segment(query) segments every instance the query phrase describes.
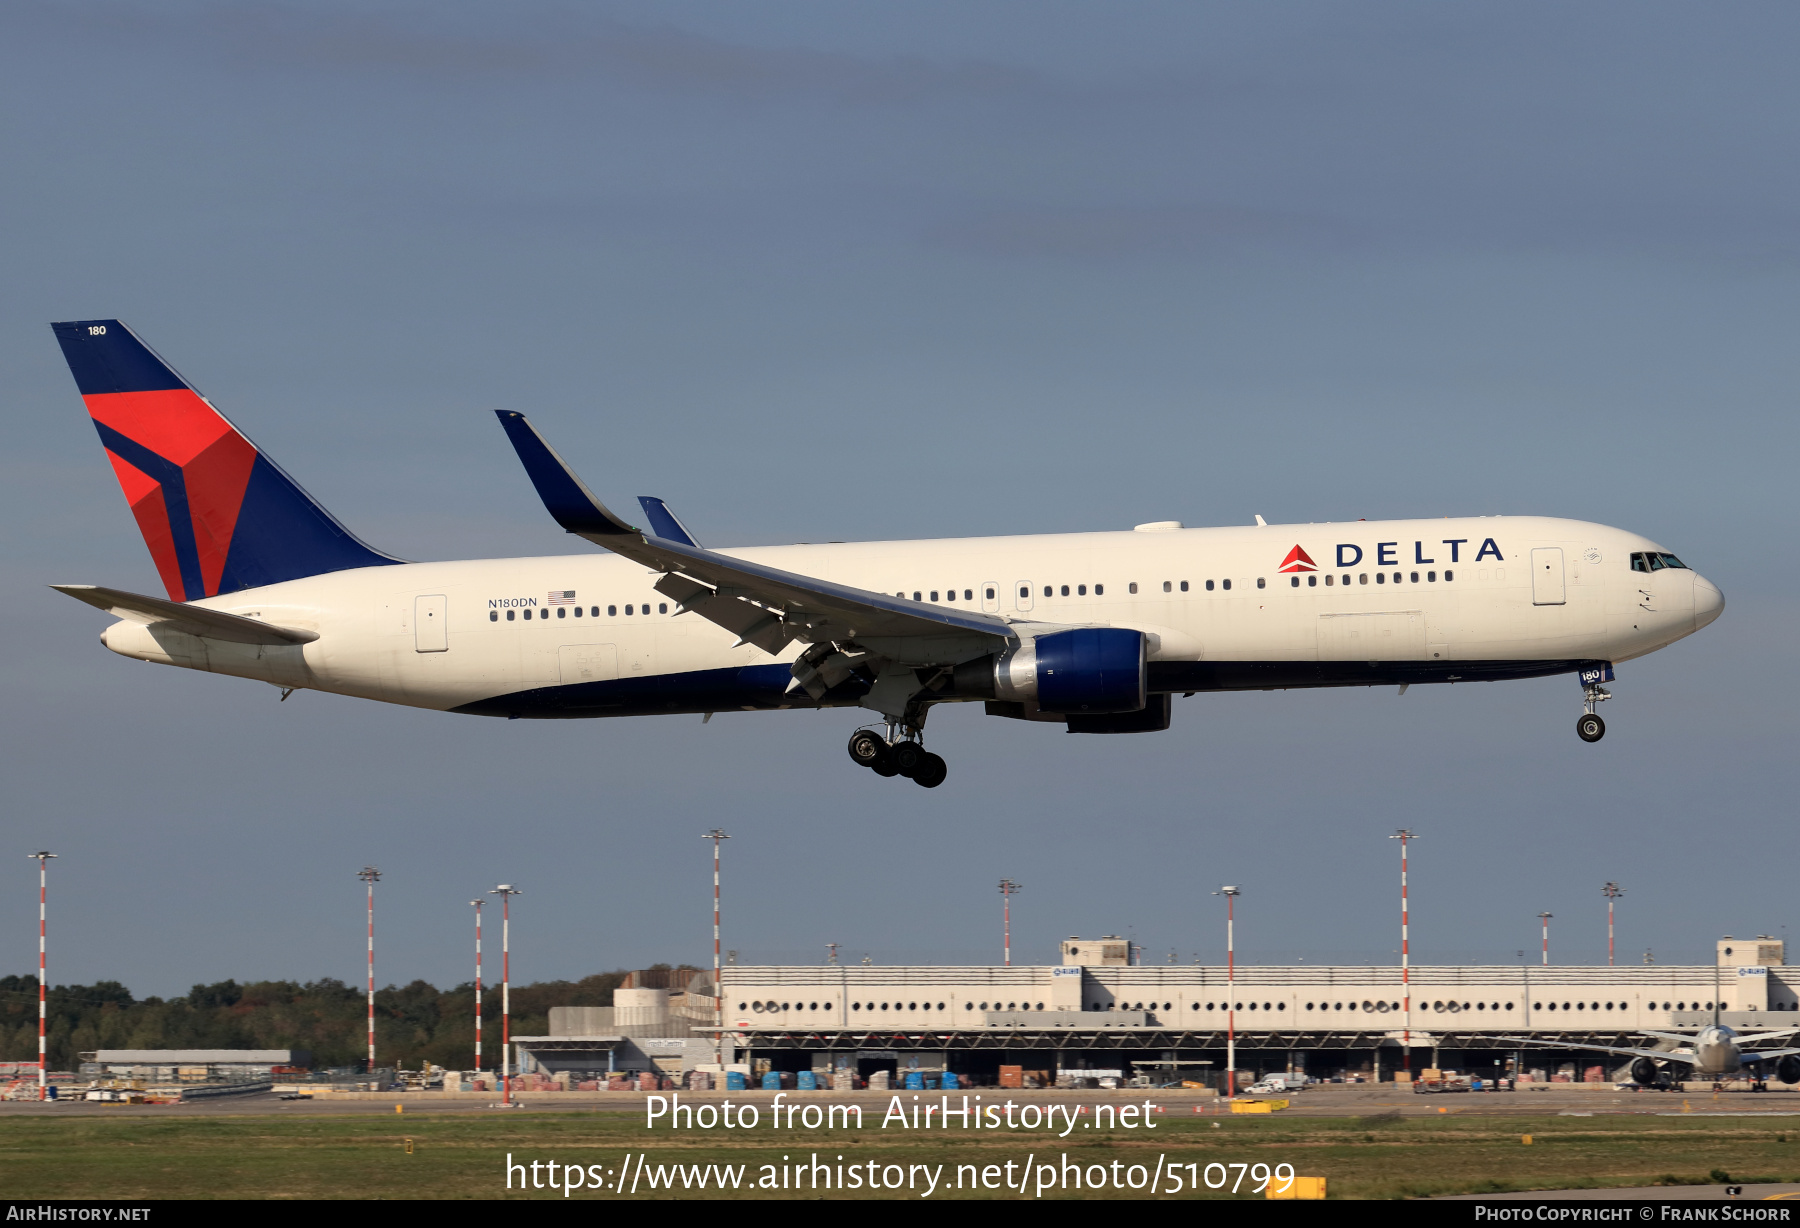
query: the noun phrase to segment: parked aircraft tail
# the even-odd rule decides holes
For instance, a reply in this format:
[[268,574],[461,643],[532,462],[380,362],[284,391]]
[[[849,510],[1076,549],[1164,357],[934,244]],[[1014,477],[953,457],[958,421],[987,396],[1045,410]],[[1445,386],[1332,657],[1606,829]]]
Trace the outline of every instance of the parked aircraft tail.
[[117,319],[61,322],[52,326],[171,600],[182,602],[332,571],[401,562],[366,546],[305,492],[167,364]]

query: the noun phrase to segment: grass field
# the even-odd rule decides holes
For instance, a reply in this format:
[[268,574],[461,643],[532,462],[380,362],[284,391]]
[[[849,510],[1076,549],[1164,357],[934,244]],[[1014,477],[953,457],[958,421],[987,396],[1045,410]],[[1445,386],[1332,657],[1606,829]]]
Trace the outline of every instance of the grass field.
[[[945,1165],[935,1197],[1019,1197],[1018,1189],[948,1189],[960,1165],[1050,1164],[1152,1166],[1221,1163],[1290,1163],[1303,1175],[1326,1175],[1332,1197],[1377,1198],[1549,1188],[1707,1183],[1727,1172],[1733,1181],[1800,1181],[1800,1119],[1609,1117],[1275,1118],[1268,1121],[1168,1119],[1152,1131],[1078,1132],[1065,1140],[1024,1130],[915,1133],[890,1130],[782,1131],[650,1135],[634,1116],[562,1112],[502,1117],[447,1115],[388,1120],[362,1117],[0,1118],[0,1170],[11,1198],[426,1198],[563,1197],[561,1190],[506,1191],[505,1159],[591,1165],[616,1172],[627,1156],[647,1151],[650,1172],[658,1165],[746,1165],[738,1197],[869,1197],[868,1190],[759,1189],[760,1165],[819,1156],[826,1164]],[[712,1190],[647,1188],[641,1175],[636,1197],[717,1197]],[[1046,1197],[1132,1197],[1128,1191],[1059,1190]],[[576,1190],[574,1197],[616,1198],[630,1194]],[[920,1198],[924,1186],[881,1196]]]

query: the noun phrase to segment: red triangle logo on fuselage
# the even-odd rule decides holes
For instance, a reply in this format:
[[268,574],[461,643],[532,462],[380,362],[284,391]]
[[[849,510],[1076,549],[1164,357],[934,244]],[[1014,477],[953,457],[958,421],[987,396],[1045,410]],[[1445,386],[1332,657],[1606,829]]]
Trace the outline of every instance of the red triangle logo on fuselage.
[[1283,573],[1293,573],[1318,571],[1317,566],[1300,545],[1296,544],[1286,557],[1278,570]]

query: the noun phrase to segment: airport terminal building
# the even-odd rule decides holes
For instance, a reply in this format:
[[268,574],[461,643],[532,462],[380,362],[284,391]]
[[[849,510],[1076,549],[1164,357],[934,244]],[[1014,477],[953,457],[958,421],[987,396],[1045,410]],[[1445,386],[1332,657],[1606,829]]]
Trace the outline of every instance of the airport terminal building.
[[[1576,1050],[1519,1046],[1505,1038],[1526,1037],[1541,1042],[1624,1044],[1635,1030],[1710,1023],[1716,1006],[1724,1023],[1753,1029],[1800,1026],[1800,998],[1786,973],[1782,941],[1766,937],[1719,940],[1715,965],[1551,966],[1413,966],[1409,1000],[1399,967],[1341,966],[1133,966],[1125,939],[1065,939],[1060,966],[730,966],[725,969],[725,1024],[735,1060],[778,1071],[953,1071],[978,1083],[993,1081],[1001,1065],[1020,1066],[1048,1077],[1159,1072],[1204,1080],[1225,1067],[1228,1033],[1235,1039],[1239,1072],[1303,1071],[1315,1077],[1391,1078],[1410,1038],[1411,1066],[1554,1079],[1623,1062]],[[517,1038],[524,1069],[625,1069],[621,1056],[671,1072],[713,1060],[710,972],[695,976],[673,1009],[660,1013],[641,991],[633,1000],[631,1025],[605,1026],[593,1011],[553,1011],[552,1036]],[[669,1038],[659,1058],[641,1040],[652,1033]]]

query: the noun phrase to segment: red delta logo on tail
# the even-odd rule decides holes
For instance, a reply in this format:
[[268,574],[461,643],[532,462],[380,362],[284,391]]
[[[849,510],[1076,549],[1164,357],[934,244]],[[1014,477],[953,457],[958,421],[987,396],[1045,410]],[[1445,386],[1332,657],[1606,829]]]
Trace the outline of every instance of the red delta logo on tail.
[[1278,570],[1282,573],[1289,573],[1312,572],[1318,570],[1317,566],[1300,545],[1296,544],[1283,561]]
[[169,598],[179,603],[346,568],[399,562],[362,544],[276,466],[177,373],[117,319],[61,322],[52,326]]

